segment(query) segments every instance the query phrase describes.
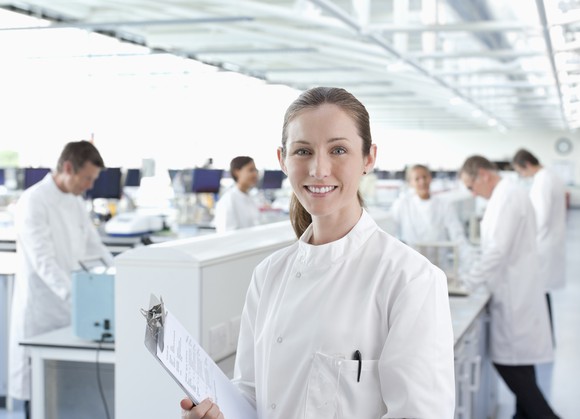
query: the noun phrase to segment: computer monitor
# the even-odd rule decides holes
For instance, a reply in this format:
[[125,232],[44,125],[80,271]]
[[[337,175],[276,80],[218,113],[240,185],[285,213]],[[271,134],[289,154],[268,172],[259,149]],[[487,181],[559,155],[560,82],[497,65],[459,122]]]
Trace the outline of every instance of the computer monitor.
[[0,185],[4,185],[5,183],[5,170],[2,168],[0,168]]
[[220,187],[220,183],[223,172],[223,170],[219,169],[209,169],[197,168],[192,170],[192,185],[191,192],[196,193],[219,193]]
[[170,175],[170,180],[173,181],[175,177],[179,174],[181,170],[177,169],[168,169],[169,177]]
[[86,193],[87,197],[93,199],[97,198],[118,199],[120,198],[122,193],[121,186],[121,168],[109,168],[103,169],[94,184],[92,189],[88,190]]
[[404,171],[395,171],[394,175],[394,179],[399,180],[405,180],[406,178],[406,172]]
[[377,177],[377,179],[382,180],[386,180],[391,178],[391,175],[389,171],[385,170],[375,170],[374,172]]
[[140,186],[141,173],[141,169],[127,169],[124,185],[130,187],[136,187]]
[[50,168],[24,168],[24,183],[23,188],[26,189],[41,181],[51,170]]
[[260,184],[260,188],[265,190],[270,189],[281,189],[284,178],[286,177],[283,171],[279,170],[265,170],[262,177]]

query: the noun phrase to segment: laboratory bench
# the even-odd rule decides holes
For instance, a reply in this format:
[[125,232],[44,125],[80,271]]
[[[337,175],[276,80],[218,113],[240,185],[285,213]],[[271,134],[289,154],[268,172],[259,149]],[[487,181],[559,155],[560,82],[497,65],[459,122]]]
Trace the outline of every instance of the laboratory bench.
[[80,339],[73,334],[71,327],[66,327],[23,340],[20,344],[29,348],[32,372],[31,393],[31,415],[34,419],[83,417],[90,412],[103,412],[97,417],[106,417],[99,394],[99,386],[103,388],[105,400],[108,400],[108,409],[111,413],[114,408],[114,369],[115,359],[114,342],[97,342]]

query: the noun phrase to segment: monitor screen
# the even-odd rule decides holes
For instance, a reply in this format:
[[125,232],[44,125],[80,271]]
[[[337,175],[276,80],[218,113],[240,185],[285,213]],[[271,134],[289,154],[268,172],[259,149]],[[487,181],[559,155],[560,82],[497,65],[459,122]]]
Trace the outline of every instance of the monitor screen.
[[171,181],[173,181],[175,177],[179,174],[180,170],[176,169],[168,169],[168,171]]
[[281,189],[284,178],[286,177],[283,171],[279,170],[265,170],[262,177],[260,189]]
[[5,183],[5,170],[2,168],[0,168],[0,185],[4,185]]
[[140,186],[141,174],[141,170],[139,169],[127,169],[124,185],[130,187],[136,187]]
[[192,186],[191,191],[194,193],[200,193],[204,192],[209,193],[219,193],[220,187],[220,183],[223,171],[218,169],[207,169],[197,168],[192,170]]
[[50,173],[51,169],[47,168],[24,168],[24,189],[27,189],[37,183],[41,181],[46,175],[46,174]]
[[88,190],[86,193],[87,197],[93,199],[97,198],[118,199],[121,197],[121,168],[106,168],[100,172],[99,176],[95,182],[92,189]]

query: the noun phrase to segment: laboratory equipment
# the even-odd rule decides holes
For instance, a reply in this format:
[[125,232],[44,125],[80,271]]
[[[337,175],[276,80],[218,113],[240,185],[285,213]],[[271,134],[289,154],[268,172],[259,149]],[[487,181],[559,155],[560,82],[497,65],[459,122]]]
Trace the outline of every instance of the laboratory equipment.
[[105,232],[112,236],[135,236],[154,233],[155,232],[163,230],[164,226],[163,219],[161,215],[146,214],[135,212],[128,212],[119,214],[111,218],[105,225]]
[[72,321],[73,333],[81,339],[92,340],[104,340],[111,341],[114,337],[115,330],[114,293],[114,268],[107,268],[102,266],[75,271],[72,276]]
[[447,278],[448,290],[450,295],[468,295],[467,291],[461,283],[459,271],[459,247],[458,243],[450,241],[415,242],[413,247],[423,255],[429,259],[429,261],[443,270]]

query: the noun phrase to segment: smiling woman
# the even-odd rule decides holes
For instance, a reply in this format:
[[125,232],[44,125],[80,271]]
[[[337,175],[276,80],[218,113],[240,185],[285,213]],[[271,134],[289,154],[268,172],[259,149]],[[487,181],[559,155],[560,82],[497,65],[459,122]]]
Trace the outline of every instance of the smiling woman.
[[320,90],[309,90],[293,103],[286,113],[283,129],[282,146],[278,151],[278,157],[282,168],[288,176],[295,194],[292,199],[293,216],[292,221],[296,234],[300,236],[311,222],[313,216],[325,216],[331,222],[336,221],[336,216],[341,215],[350,220],[341,231],[335,231],[337,238],[344,234],[353,226],[360,215],[360,208],[363,199],[358,192],[358,187],[361,177],[373,168],[376,157],[376,146],[372,144],[368,114],[362,104],[346,91],[341,89]]
[[[453,341],[445,275],[425,259],[380,229],[363,207],[358,188],[360,180],[375,165],[376,149],[372,142],[367,110],[355,97],[343,89],[321,87],[306,91],[290,105],[284,119],[282,145],[278,150],[280,165],[287,174],[295,196],[291,214],[298,242],[273,254],[255,268],[242,315],[233,384],[256,405],[259,417],[276,419],[353,417],[367,419],[389,416],[452,419],[454,410]],[[207,401],[193,408],[188,400],[182,400],[185,418],[220,418],[219,406]]]

